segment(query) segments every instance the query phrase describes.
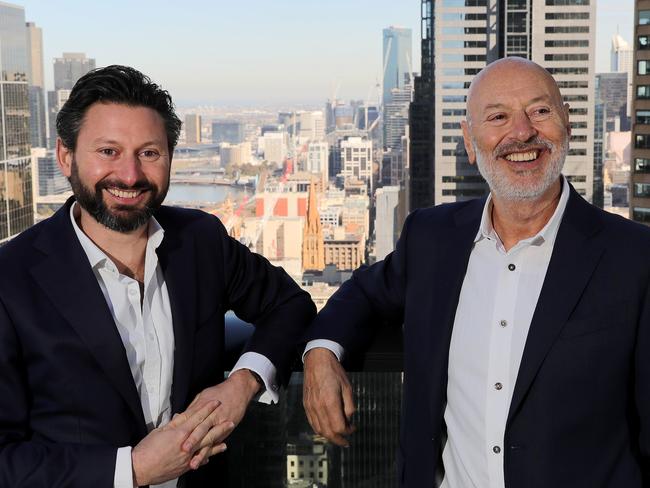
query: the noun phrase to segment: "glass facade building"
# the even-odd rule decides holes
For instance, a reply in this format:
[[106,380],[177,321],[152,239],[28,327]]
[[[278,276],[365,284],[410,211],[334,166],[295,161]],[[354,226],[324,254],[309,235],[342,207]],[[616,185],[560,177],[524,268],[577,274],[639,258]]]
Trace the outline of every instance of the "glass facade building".
[[0,184],[0,244],[31,226],[34,221],[31,160],[29,95],[28,78],[28,57],[25,16],[24,8],[0,2]]

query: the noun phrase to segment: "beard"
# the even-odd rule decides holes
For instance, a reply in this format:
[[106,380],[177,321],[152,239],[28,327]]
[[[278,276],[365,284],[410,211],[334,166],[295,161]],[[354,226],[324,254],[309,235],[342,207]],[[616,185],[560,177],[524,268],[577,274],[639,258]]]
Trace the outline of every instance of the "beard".
[[[94,191],[83,183],[80,178],[76,161],[73,157],[71,168],[71,174],[69,178],[73,193],[77,202],[84,209],[99,223],[111,230],[123,233],[131,232],[147,224],[152,215],[162,205],[169,187],[169,183],[161,192],[158,187],[145,179],[139,180],[133,185],[129,186],[119,181],[104,179],[95,184]],[[140,208],[128,205],[117,205],[110,210],[103,199],[103,190],[109,188],[115,188],[123,190],[141,190],[149,192],[149,198]]]
[[[479,171],[488,184],[494,195],[505,200],[525,200],[537,198],[544,194],[559,178],[568,152],[569,137],[566,136],[559,147],[546,140],[536,137],[524,143],[510,143],[497,146],[491,154],[482,151],[473,137],[471,141],[475,151]],[[537,175],[532,182],[525,184],[517,182],[515,177],[504,166],[497,163],[498,156],[510,152],[538,149],[543,146],[550,154],[548,164],[543,168],[532,170],[521,170],[516,173],[521,176],[532,176]]]

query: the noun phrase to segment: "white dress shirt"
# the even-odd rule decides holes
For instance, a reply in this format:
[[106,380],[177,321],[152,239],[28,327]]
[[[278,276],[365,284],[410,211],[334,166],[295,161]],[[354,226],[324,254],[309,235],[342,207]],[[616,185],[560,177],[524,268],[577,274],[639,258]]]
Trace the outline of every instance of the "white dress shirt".
[[[120,273],[112,260],[88,238],[78,226],[75,216],[77,206],[75,202],[70,209],[70,216],[74,230],[88,259],[111,313],[125,349],[130,368],[140,399],[148,431],[165,424],[171,419],[171,395],[173,372],[174,346],[173,324],[168,291],[156,252],[164,237],[164,231],[155,218],[150,218],[145,256],[144,283],[144,292],[141,296],[140,284],[135,280]],[[266,389],[259,398],[260,401],[277,402],[276,369],[266,357],[256,353],[249,352],[242,355],[232,371],[245,368],[256,372],[264,381]],[[114,477],[114,488],[133,488],[131,453],[132,445],[117,448],[116,467]],[[154,487],[171,488],[177,486],[177,478]]]
[[[456,312],[451,341],[448,368],[447,403],[444,416],[447,429],[447,440],[442,453],[444,476],[440,488],[505,488],[503,464],[505,424],[528,332],[550,260],[556,236],[569,196],[569,185],[563,177],[562,191],[558,205],[553,215],[541,231],[534,236],[519,242],[507,252],[491,224],[492,198],[488,196],[470,257]],[[340,344],[326,340],[313,340],[306,345],[305,352],[316,347],[324,347],[330,350],[341,360],[345,352]]]
[[507,252],[491,224],[492,196],[487,199],[461,291],[452,333],[448,369],[447,402],[444,416],[447,429],[447,440],[442,456],[445,475],[441,488],[504,488],[504,474],[503,465],[505,424],[528,332],[550,260],[556,236],[569,196],[568,184],[564,178],[561,196],[554,214],[541,231],[534,236],[519,242]]

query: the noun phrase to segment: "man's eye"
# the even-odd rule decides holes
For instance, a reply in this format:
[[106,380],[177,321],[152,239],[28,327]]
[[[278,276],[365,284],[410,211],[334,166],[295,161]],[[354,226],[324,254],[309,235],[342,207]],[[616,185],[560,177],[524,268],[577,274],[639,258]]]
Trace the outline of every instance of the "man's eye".
[[113,149],[109,148],[103,148],[99,150],[99,153],[105,156],[111,157],[116,155],[117,153],[117,151]]
[[493,122],[503,122],[506,118],[505,114],[495,114],[488,117],[488,121]]
[[160,156],[160,155],[157,151],[153,150],[145,150],[140,153],[140,157],[145,160],[148,161],[153,161],[157,160]]

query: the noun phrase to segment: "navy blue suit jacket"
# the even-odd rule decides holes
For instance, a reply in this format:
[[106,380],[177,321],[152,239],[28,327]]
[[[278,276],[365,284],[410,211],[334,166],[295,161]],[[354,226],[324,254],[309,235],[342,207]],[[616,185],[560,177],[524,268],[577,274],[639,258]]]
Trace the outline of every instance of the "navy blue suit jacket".
[[[591,206],[572,189],[531,324],[508,415],[503,456],[506,488],[650,488],[650,230]],[[402,418],[398,452],[401,487],[432,488],[444,430],[449,347],[454,319],[461,288],[485,199],[415,211],[408,217],[395,251],[383,261],[359,271],[332,297],[311,326],[307,338],[327,338],[341,343],[349,354],[364,348],[378,321],[386,318],[404,326],[404,384]]]
[[[51,218],[29,229],[0,249],[0,487],[112,487],[117,447],[137,444],[147,433],[142,409],[123,346],[108,307],[69,219],[70,201]],[[231,308],[241,318],[257,327],[246,349],[265,355],[277,367],[280,381],[287,381],[299,338],[316,311],[311,299],[281,270],[229,237],[218,219],[199,211],[163,207],[155,214],[166,234],[157,252],[169,293],[175,340],[173,380],[171,404],[173,412],[183,411],[198,391],[223,381],[224,313]],[[206,486],[215,473],[211,463],[189,476],[186,486]]]

